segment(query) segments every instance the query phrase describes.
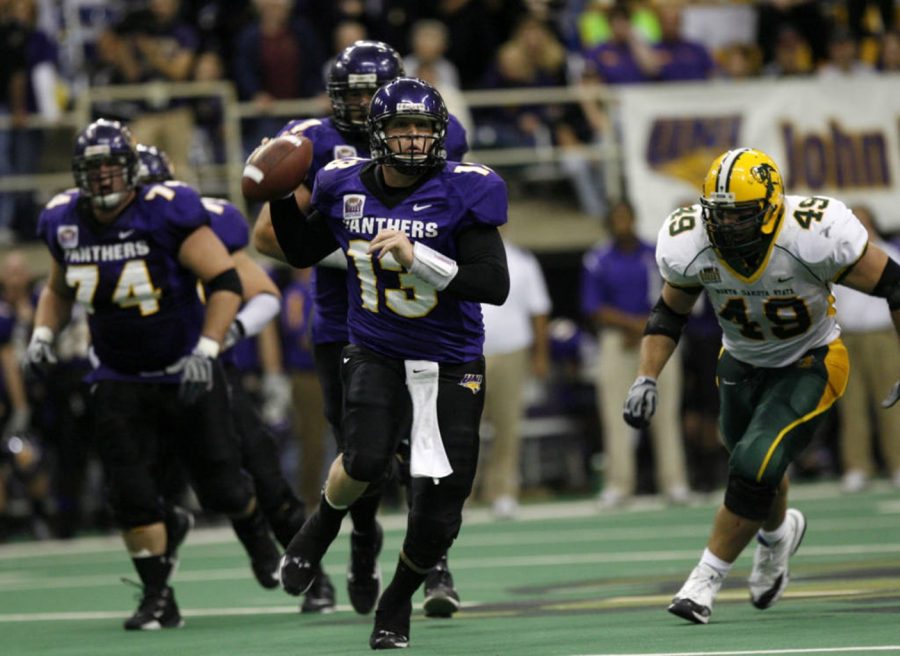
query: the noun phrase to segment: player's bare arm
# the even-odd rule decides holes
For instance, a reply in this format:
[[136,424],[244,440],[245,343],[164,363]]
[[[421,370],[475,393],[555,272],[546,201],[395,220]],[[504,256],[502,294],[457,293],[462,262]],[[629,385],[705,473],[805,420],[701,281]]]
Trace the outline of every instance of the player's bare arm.
[[258,294],[270,294],[279,299],[281,298],[281,294],[274,282],[262,267],[258,264],[243,250],[238,251],[231,254],[241,281],[244,301],[248,301]]
[[[195,273],[208,289],[207,303],[202,335],[212,339],[221,344],[241,304],[241,286],[231,257],[225,247],[208,226],[201,226],[185,239],[179,251],[178,258],[180,263]],[[229,280],[230,276],[229,272],[234,273],[233,280]]]
[[34,326],[46,326],[56,333],[69,321],[74,301],[74,290],[65,283],[64,271],[57,261],[53,260],[47,282],[40,295],[35,315]]

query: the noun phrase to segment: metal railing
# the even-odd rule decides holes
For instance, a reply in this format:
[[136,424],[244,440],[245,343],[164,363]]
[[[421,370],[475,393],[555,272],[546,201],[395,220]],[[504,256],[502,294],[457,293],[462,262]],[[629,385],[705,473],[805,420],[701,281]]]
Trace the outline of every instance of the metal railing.
[[[161,105],[172,99],[216,98],[221,101],[223,142],[226,160],[224,164],[205,164],[197,167],[196,174],[201,179],[222,181],[230,199],[245,210],[240,188],[244,147],[242,142],[241,121],[269,117],[288,119],[323,115],[323,102],[319,99],[289,100],[277,101],[263,114],[254,102],[238,102],[234,85],[226,81],[215,82],[153,83],[145,84],[90,87],[78,96],[73,109],[63,114],[59,122],[49,122],[36,115],[29,116],[25,126],[30,129],[53,130],[68,130],[71,138],[90,121],[98,104],[127,101],[147,101]],[[562,148],[554,147],[522,147],[481,149],[470,152],[467,159],[491,166],[516,166],[536,163],[536,153],[540,162],[558,162],[563,153],[576,153],[587,161],[605,162],[604,173],[609,191],[618,189],[621,176],[621,155],[619,146],[613,139],[607,139],[604,144]],[[606,89],[598,87],[555,87],[520,89],[475,91],[463,92],[462,97],[469,108],[497,107],[522,105],[579,103],[586,100],[615,104],[615,97]],[[13,162],[14,174],[0,177],[0,192],[40,191],[47,195],[73,185],[69,169],[37,173],[17,173]],[[8,130],[13,126],[9,117],[0,116],[0,130]]]

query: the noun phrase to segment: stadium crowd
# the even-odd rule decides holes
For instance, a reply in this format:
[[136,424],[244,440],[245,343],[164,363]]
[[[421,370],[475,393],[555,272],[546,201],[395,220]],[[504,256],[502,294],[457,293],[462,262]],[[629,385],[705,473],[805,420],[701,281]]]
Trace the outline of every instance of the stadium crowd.
[[[73,1],[1,0],[0,5],[0,118],[10,119],[0,131],[0,176],[43,172],[54,150],[70,152],[46,136],[86,86],[225,79],[234,83],[240,100],[254,103],[258,116],[242,125],[245,153],[286,122],[268,114],[273,100],[318,98],[324,116],[330,110],[325,84],[334,57],[360,38],[384,41],[403,55],[406,74],[435,84],[466,131],[471,150],[518,146],[579,146],[617,138],[607,107],[594,103],[468,109],[460,92],[481,89],[662,83],[677,81],[802,76],[864,76],[900,71],[900,34],[894,2],[822,2],[698,3],[583,0],[445,0],[429,2],[398,0],[223,0]],[[653,448],[646,432],[624,435],[637,454],[637,470],[615,489],[611,470],[597,466],[610,432],[600,421],[592,378],[598,330],[616,334],[634,349],[660,283],[654,266],[633,253],[654,250],[615,226],[620,209],[604,191],[601,172],[574,155],[561,164],[583,213],[602,219],[609,237],[585,258],[581,315],[556,316],[545,333],[551,362],[526,410],[532,417],[562,412],[579,418],[583,469],[579,492],[600,492],[603,504],[618,505],[637,493],[656,491],[679,503],[689,499],[688,489],[707,491],[724,485],[726,456],[715,433],[716,397],[709,389],[720,333],[708,314],[694,313],[684,337],[684,391],[681,412],[685,466],[653,478]],[[44,281],[29,270],[28,259],[12,246],[33,240],[38,216],[53,190],[0,192],[0,243],[4,244],[0,298],[0,361],[3,389],[3,437],[0,446],[0,541],[10,534],[65,537],[112,525],[93,441],[91,404],[82,377],[91,369],[86,316],[77,313],[57,342],[58,359],[52,376],[26,381],[18,368],[33,328],[35,305]],[[275,334],[239,343],[233,358],[241,379],[279,443],[282,470],[309,506],[316,504],[332,449],[314,377],[309,331],[313,295],[309,275],[267,262],[283,297]],[[127,124],[138,142],[157,146],[168,154],[178,177],[192,183],[196,166],[223,162],[222,108],[215,100],[152,100],[97,104],[95,114]],[[802,476],[846,475],[847,490],[861,489],[879,466],[900,462],[890,441],[883,441],[874,464],[869,454],[841,457],[839,422],[828,422],[795,467]],[[595,264],[604,258],[626,260],[649,278],[639,284],[643,302],[617,308]],[[42,116],[43,127],[28,126],[27,116]],[[513,185],[520,169],[501,170]],[[900,469],[886,471],[900,487]],[[508,502],[500,515],[515,516]]]

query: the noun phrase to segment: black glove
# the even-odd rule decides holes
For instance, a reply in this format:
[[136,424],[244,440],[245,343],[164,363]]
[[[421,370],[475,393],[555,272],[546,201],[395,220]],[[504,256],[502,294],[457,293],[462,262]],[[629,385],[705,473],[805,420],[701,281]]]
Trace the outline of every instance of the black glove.
[[881,404],[883,408],[888,408],[894,405],[900,398],[900,381],[897,381],[892,387],[888,394],[884,399]]
[[635,428],[642,428],[647,426],[655,412],[657,404],[657,392],[656,379],[644,376],[637,378],[629,389],[623,410],[623,419],[631,426]]
[[53,333],[46,326],[39,326],[34,329],[29,345],[26,350],[23,365],[25,375],[32,378],[41,378],[46,374],[50,366],[57,363],[57,358],[53,346]]
[[215,355],[218,351],[218,344],[213,340],[202,336],[191,354],[182,359],[182,372],[179,391],[179,399],[186,404],[193,404],[204,394],[212,390],[214,382],[214,365]]

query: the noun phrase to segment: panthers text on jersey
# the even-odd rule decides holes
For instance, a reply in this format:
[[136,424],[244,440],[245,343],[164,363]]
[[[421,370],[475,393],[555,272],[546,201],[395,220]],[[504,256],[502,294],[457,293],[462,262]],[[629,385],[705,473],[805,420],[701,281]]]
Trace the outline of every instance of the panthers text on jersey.
[[150,373],[154,381],[179,381],[179,374],[160,374],[194,348],[201,331],[204,311],[197,289],[196,275],[178,262],[178,253],[183,242],[194,230],[211,222],[199,196],[191,187],[155,184],[136,188],[137,196],[110,225],[101,225],[80,208],[80,192],[74,190],[57,195],[47,205],[39,218],[38,233],[64,272],[66,284],[74,290],[75,300],[87,310],[93,350],[101,364],[90,375],[90,379],[147,380]]
[[508,200],[505,183],[496,173],[482,165],[449,161],[411,188],[407,195],[385,199],[374,181],[375,162],[363,158],[331,161],[317,176],[313,193],[313,206],[326,217],[330,228],[343,251],[347,254],[350,268],[345,280],[349,301],[348,325],[352,342],[391,358],[432,360],[438,362],[466,362],[481,357],[484,331],[480,303],[460,300],[445,291],[441,292],[403,269],[390,254],[380,259],[367,252],[369,243],[381,229],[395,229],[453,259],[457,259],[456,238],[459,233],[476,225],[499,226],[507,221]]
[[[347,303],[345,274],[342,270],[325,267],[317,267],[313,290],[316,311],[313,317],[312,335],[314,343],[347,342]],[[369,157],[369,142],[350,142],[344,134],[339,131],[330,118],[311,118],[290,121],[279,131],[278,136],[288,133],[304,136],[313,142],[313,158],[306,180],[307,186],[312,189],[316,174],[332,160],[356,157]],[[451,115],[447,126],[446,147],[448,160],[460,161],[468,150],[466,131],[457,118]]]
[[678,209],[667,218],[659,233],[656,257],[660,272],[667,282],[677,287],[705,287],[723,331],[723,346],[736,359],[759,367],[781,367],[792,363],[809,350],[829,343],[839,336],[840,329],[836,322],[832,283],[862,256],[867,242],[867,231],[842,201],[825,197],[785,196],[784,213],[762,265],[748,278],[738,273],[717,255],[705,233],[700,204]]

